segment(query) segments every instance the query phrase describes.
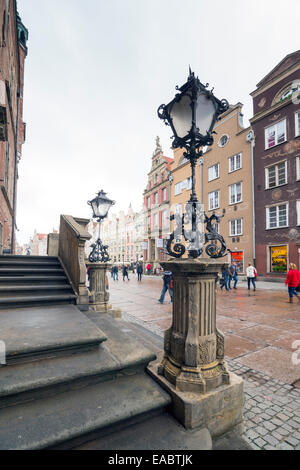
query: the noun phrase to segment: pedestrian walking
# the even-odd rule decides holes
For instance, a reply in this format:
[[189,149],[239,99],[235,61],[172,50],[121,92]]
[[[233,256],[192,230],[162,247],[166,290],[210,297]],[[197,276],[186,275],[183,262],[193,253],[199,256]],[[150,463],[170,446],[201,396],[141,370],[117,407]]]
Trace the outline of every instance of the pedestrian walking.
[[230,290],[231,288],[231,283],[232,279],[234,281],[234,285],[233,288],[236,289],[238,288],[236,286],[238,281],[237,270],[236,264],[233,262],[232,262],[229,267],[229,281],[228,286]]
[[137,272],[138,280],[140,283],[142,279],[143,269],[143,268],[141,264],[138,264],[137,268]]
[[229,270],[227,266],[226,266],[222,268],[221,276],[222,276],[220,280],[220,287],[222,291],[224,286],[227,292],[228,290],[229,292]]
[[119,267],[115,266],[113,268],[113,278],[114,282],[116,279],[118,282],[118,268]]
[[127,277],[128,282],[130,280],[128,274],[128,266],[123,266],[122,272],[123,276],[123,281],[125,281],[125,277]]
[[149,262],[146,267],[147,273],[147,275],[150,275],[151,270],[152,266]]
[[257,271],[255,267],[250,263],[248,263],[248,266],[246,270],[246,273],[248,285],[248,290],[250,290],[250,281],[251,281],[253,286],[253,290],[256,291],[256,282],[255,282],[257,275]]
[[290,264],[285,283],[288,287],[289,301],[289,303],[293,303],[293,297],[296,296],[298,300],[299,303],[300,301],[300,297],[298,294],[297,289],[299,285],[300,281],[300,273],[297,269],[295,264],[294,263],[290,263]]
[[164,301],[165,295],[168,290],[169,292],[172,303],[173,301],[173,285],[172,272],[170,271],[164,271],[163,276],[163,287],[162,289],[160,298],[157,300],[161,303],[165,302]]

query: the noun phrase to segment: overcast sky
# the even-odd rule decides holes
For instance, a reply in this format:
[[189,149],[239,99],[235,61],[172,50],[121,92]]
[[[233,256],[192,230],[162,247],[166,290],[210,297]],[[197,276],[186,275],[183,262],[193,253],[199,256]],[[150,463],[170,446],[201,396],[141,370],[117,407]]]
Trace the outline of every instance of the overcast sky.
[[146,186],[156,136],[160,135],[164,154],[172,158],[170,131],[157,116],[157,107],[173,98],[176,85],[181,85],[187,80],[189,64],[203,83],[209,83],[218,99],[226,98],[231,104],[240,101],[244,104],[245,125],[252,114],[252,102],[249,94],[269,71],[288,54],[299,49],[300,0],[216,0],[212,1],[194,0],[18,0],[18,9],[24,23],[29,30],[28,53],[25,68],[24,119],[27,124],[27,134],[19,169],[17,226],[19,230],[17,237],[19,243],[26,243],[35,230],[44,234],[59,226],[59,217],[62,213],[82,217],[90,217],[90,209],[86,203],[102,188],[117,203],[113,211],[126,210],[131,201],[134,211],[141,208],[143,191]]

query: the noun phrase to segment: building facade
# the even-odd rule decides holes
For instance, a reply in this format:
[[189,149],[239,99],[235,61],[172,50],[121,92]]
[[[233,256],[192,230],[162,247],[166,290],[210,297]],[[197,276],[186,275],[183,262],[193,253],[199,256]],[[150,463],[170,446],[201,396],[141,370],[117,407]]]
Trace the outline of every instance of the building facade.
[[267,277],[284,277],[290,262],[295,263],[299,270],[300,264],[300,167],[300,50],[287,56],[269,73],[259,82],[255,91],[251,93],[253,99],[254,115],[250,121],[255,135],[254,162],[254,188],[256,228],[255,232],[256,242],[255,255],[258,272]]
[[[100,237],[103,244],[108,246],[108,252],[112,263],[121,265],[122,264],[131,265],[143,259],[143,244],[145,236],[144,231],[144,217],[143,212],[134,212],[130,203],[127,213],[121,211],[116,214],[110,214],[101,224],[101,230]],[[92,220],[89,224],[88,229],[92,236],[92,238],[86,245],[86,255],[88,256],[91,250],[90,245],[97,240],[99,233],[99,224]]]
[[28,31],[22,23],[17,11],[17,5],[15,0],[2,0],[0,4],[0,32],[1,36],[0,59],[0,253],[15,253],[16,242],[15,238],[18,170],[18,163],[21,159],[22,145],[25,140],[25,125],[22,118],[23,112],[24,65],[27,52]]
[[144,259],[146,264],[150,263],[154,269],[160,266],[160,261],[166,260],[168,256],[165,251],[165,240],[169,237],[170,229],[169,217],[170,211],[170,177],[172,158],[165,157],[160,144],[159,137],[157,137],[155,150],[152,156],[152,163],[150,172],[148,174],[148,182],[147,187],[144,192],[144,219],[146,236],[144,241],[145,245],[144,254]]
[[[249,128],[243,127],[242,103],[237,103],[221,116],[221,120],[215,126],[216,135],[213,146],[206,149],[196,168],[196,191],[198,200],[203,203],[205,213],[210,217],[214,213],[218,215],[225,213],[220,222],[215,228],[224,237],[227,247],[231,252],[227,261],[236,261],[239,274],[244,274],[248,262],[253,262],[253,215],[252,192],[252,135]],[[172,163],[171,209],[172,213],[184,213],[186,204],[191,196],[191,167],[189,162],[184,158],[182,149],[176,149],[174,153],[174,163]],[[203,256],[207,256],[204,251]]]

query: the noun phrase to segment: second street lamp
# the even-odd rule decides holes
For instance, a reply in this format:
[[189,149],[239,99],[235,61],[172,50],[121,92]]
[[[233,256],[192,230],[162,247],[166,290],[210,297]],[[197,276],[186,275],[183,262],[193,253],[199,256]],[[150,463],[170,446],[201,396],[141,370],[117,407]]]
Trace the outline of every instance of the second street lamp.
[[108,262],[110,259],[107,251],[108,245],[103,245],[100,236],[101,224],[103,219],[107,217],[110,207],[115,204],[115,201],[111,200],[107,197],[105,192],[102,189],[92,201],[88,201],[88,205],[90,205],[93,211],[93,215],[92,217],[96,219],[99,224],[99,228],[98,237],[97,241],[91,245],[92,250],[89,256],[89,261],[93,263],[94,262]]
[[[184,157],[190,161],[192,173],[192,190],[190,199],[186,206],[184,216],[177,214],[171,216],[171,220],[175,220],[175,228],[167,244],[167,250],[170,255],[177,258],[181,257],[186,252],[184,245],[176,241],[182,237],[182,229],[185,240],[189,243],[189,257],[196,258],[201,255],[203,251],[202,247],[204,243],[211,242],[206,248],[206,253],[211,257],[216,258],[224,256],[226,249],[225,240],[213,228],[213,221],[219,222],[220,216],[213,214],[210,218],[205,214],[197,199],[195,187],[195,169],[197,160],[203,155],[203,147],[213,145],[213,129],[220,115],[229,108],[228,100],[219,100],[199,80],[190,70],[187,82],[181,87],[177,88],[179,92],[169,104],[159,106],[158,115],[160,119],[164,120],[165,124],[170,126],[173,132],[172,148],[185,148]],[[207,234],[197,228],[199,223],[206,224]],[[190,230],[183,229],[185,225],[190,225]],[[170,248],[175,239],[174,249]]]

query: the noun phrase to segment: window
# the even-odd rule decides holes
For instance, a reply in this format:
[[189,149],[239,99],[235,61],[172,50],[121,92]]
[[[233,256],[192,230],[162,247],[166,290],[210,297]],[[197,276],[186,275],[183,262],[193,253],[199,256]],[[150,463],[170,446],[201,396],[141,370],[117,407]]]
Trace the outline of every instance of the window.
[[234,204],[238,203],[242,201],[242,183],[240,182],[229,186],[229,204]]
[[168,216],[168,212],[167,210],[163,210],[165,211],[162,211],[162,227],[166,228],[167,226],[168,228],[169,220]]
[[176,185],[175,183],[175,195],[177,195],[181,193],[181,183],[177,183]]
[[282,185],[287,183],[287,161],[285,161],[275,165],[265,168],[265,185],[266,189],[267,189]]
[[167,197],[167,188],[164,188],[162,191],[162,200],[165,201],[166,201]]
[[225,134],[223,135],[222,135],[218,143],[219,148],[220,147],[224,147],[227,144],[229,140],[229,136]]
[[154,196],[154,204],[158,204],[158,193],[156,192]]
[[175,185],[175,195],[177,195],[181,193],[183,189],[185,189],[190,190],[192,186],[192,181],[191,177],[190,177],[185,180],[176,184]]
[[219,191],[216,191],[209,193],[209,210],[211,210],[219,208]]
[[300,180],[300,157],[298,157],[300,156],[296,157],[296,179],[299,180]]
[[215,179],[219,178],[219,164],[212,165],[214,166],[209,167],[208,172],[208,181],[211,181]]
[[155,215],[154,213],[153,220],[153,225],[154,227],[158,227],[158,213],[156,213]]
[[270,271],[273,272],[286,272],[287,270],[287,246],[285,245],[283,246],[273,246],[269,247],[270,253]]
[[283,204],[266,208],[266,228],[269,229],[285,227],[289,226],[288,225],[288,204],[286,203],[287,204]]
[[286,141],[286,120],[283,120],[276,124],[269,127],[265,129],[265,149],[268,149],[274,147],[274,146]]
[[229,222],[230,226],[230,236],[237,236],[242,235],[242,219],[234,219]]
[[297,214],[297,224],[299,227],[300,223],[300,200],[297,200],[296,204]]
[[188,179],[187,177],[186,184],[186,188],[187,190],[191,190],[192,188],[192,179],[190,176]]
[[150,209],[151,205],[151,201],[150,197],[147,197],[147,208]]
[[295,114],[295,136],[299,136],[300,134],[300,111],[296,113]]
[[242,154],[240,153],[229,158],[229,173],[238,170],[242,168]]

